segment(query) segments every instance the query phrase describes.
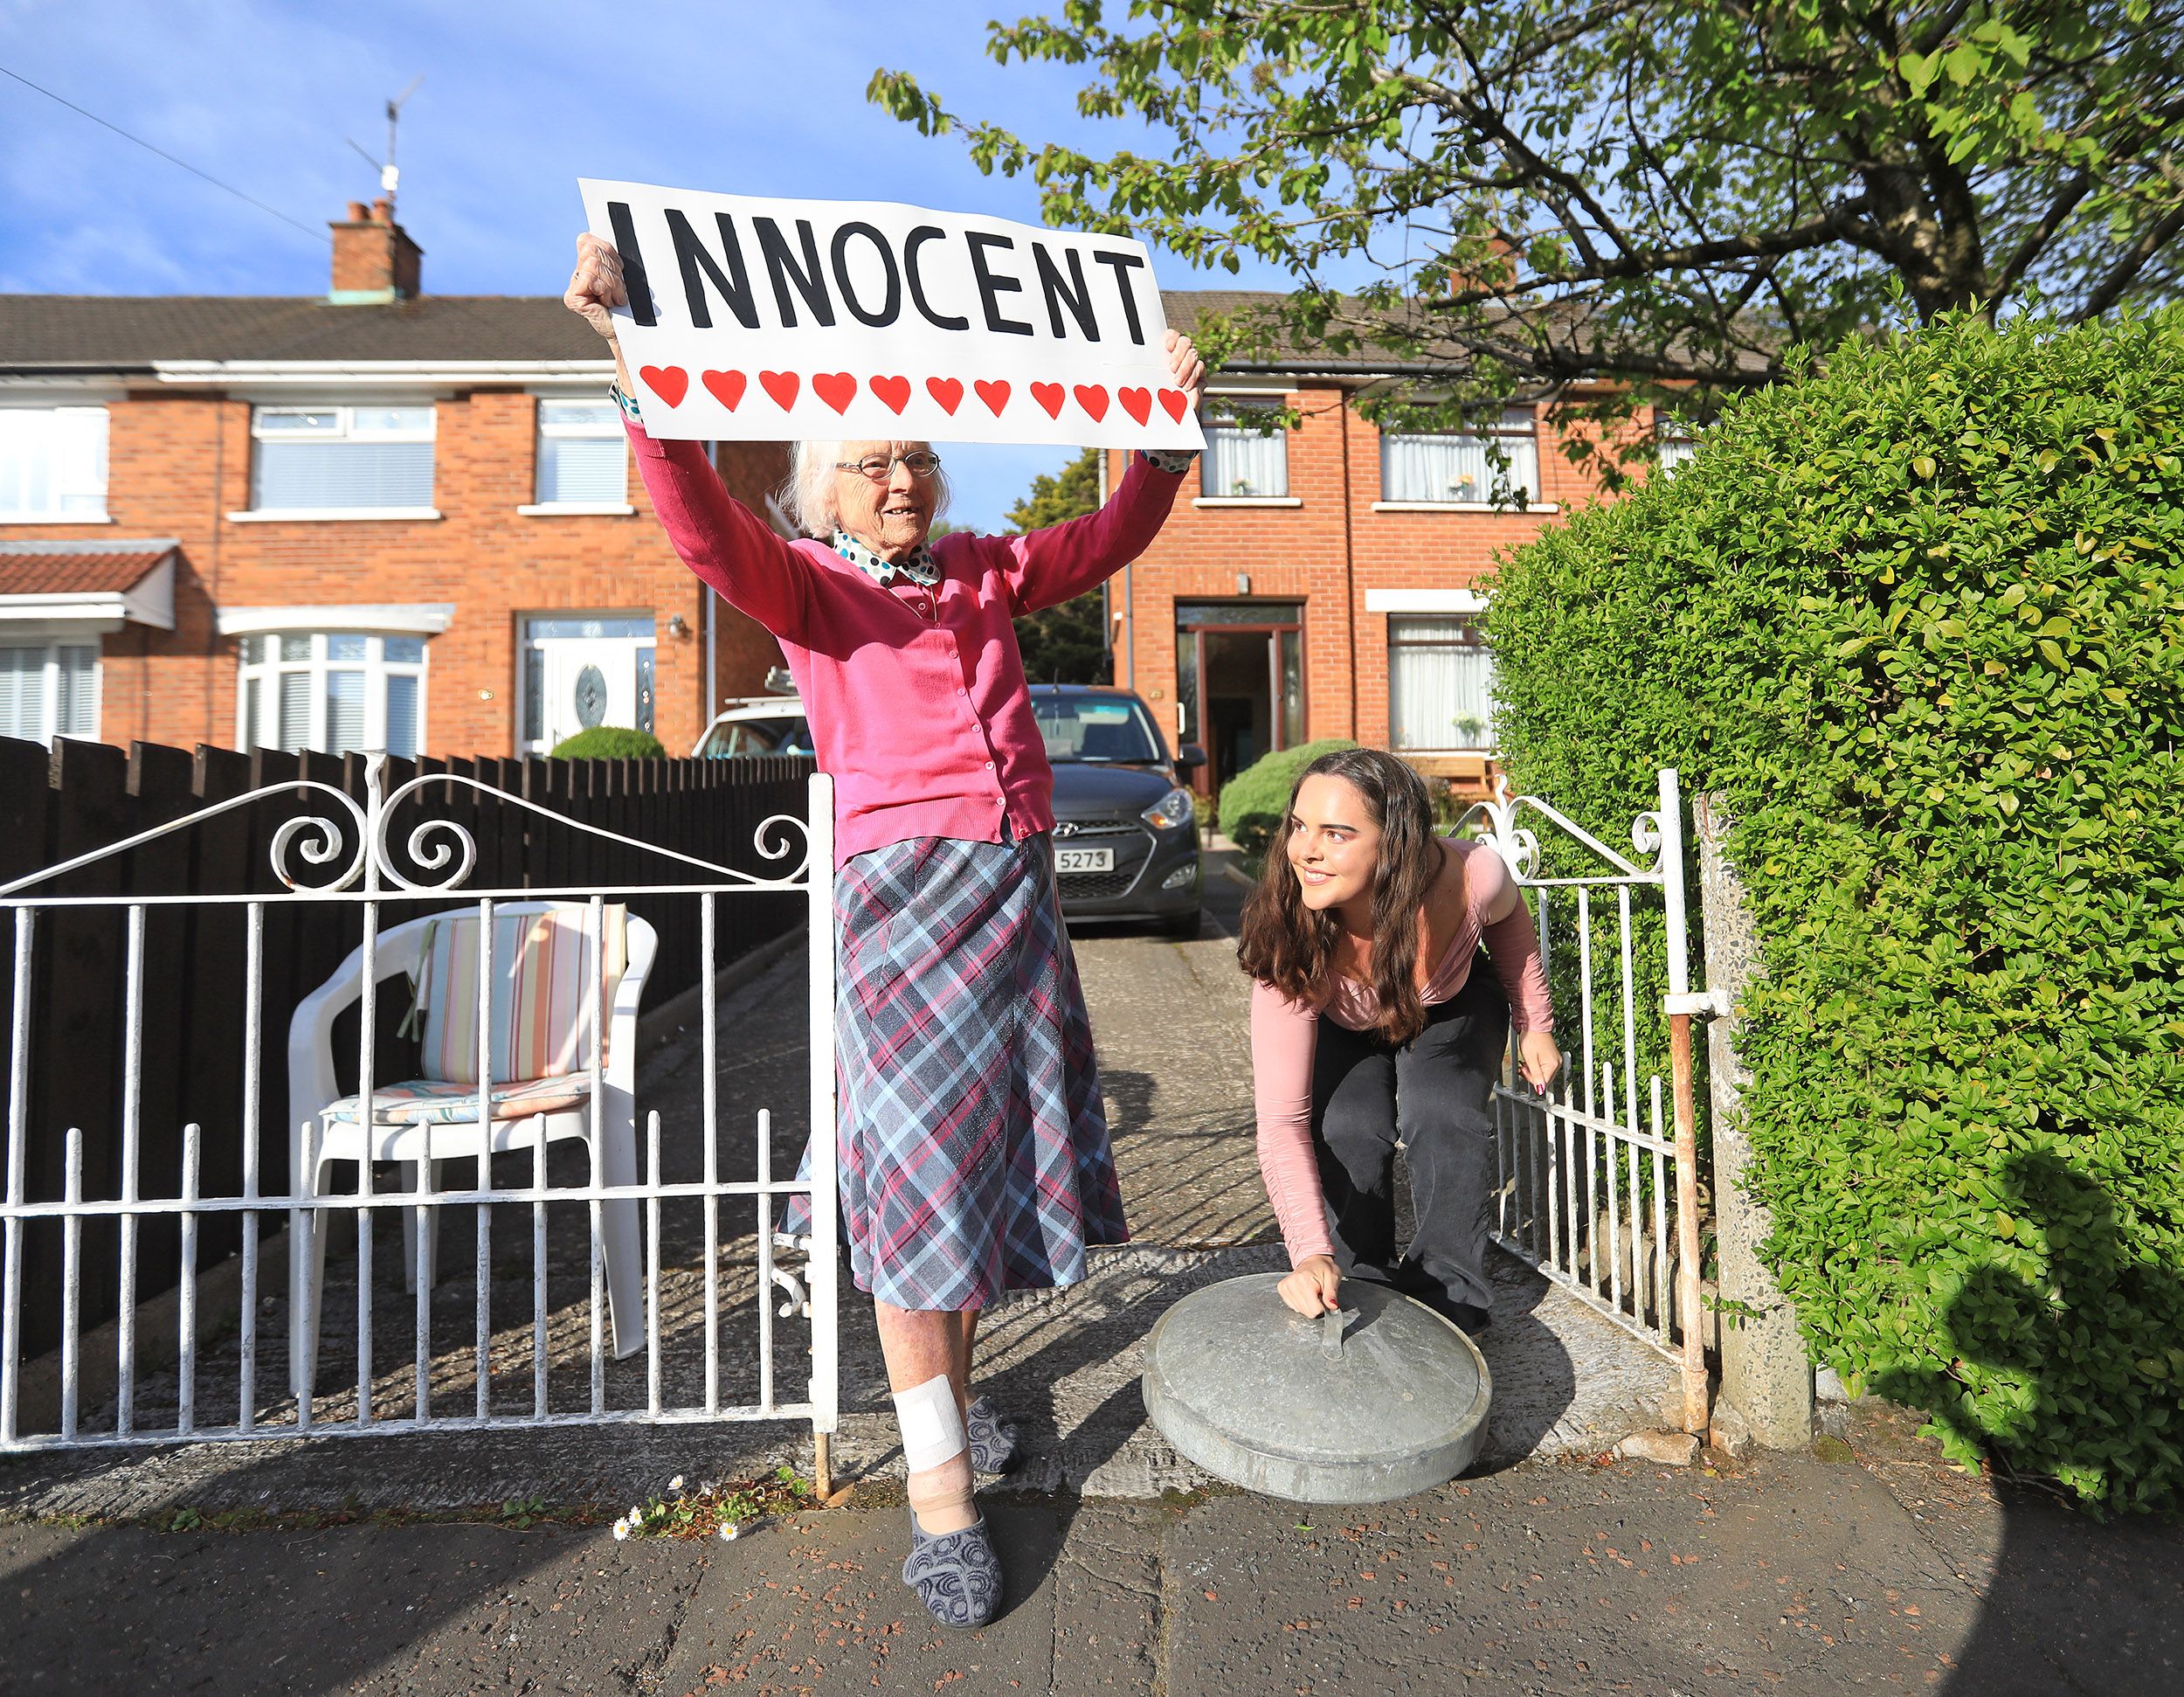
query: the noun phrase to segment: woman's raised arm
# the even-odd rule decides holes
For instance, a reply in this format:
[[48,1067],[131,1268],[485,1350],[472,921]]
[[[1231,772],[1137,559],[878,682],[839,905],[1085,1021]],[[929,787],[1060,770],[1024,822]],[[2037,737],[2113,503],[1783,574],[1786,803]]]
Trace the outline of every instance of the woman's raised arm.
[[[801,641],[808,616],[812,568],[764,520],[732,497],[695,441],[656,441],[634,419],[624,419],[641,477],[672,546],[695,574],[775,635]],[[584,318],[612,348],[622,394],[634,391],[616,336],[612,309],[627,301],[620,258],[612,246],[588,232],[577,238],[577,260],[563,304]]]

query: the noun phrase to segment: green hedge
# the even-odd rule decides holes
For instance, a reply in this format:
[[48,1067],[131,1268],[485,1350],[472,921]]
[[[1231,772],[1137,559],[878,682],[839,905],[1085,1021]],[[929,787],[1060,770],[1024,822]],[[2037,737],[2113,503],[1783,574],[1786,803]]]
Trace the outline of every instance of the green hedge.
[[1680,473],[1546,533],[1504,563],[1489,613],[1502,733],[1515,782],[1586,820],[1623,818],[1649,804],[1656,766],[1680,766],[1688,793],[1722,792],[1762,939],[1765,978],[1748,999],[1749,1126],[1775,1229],[1767,1250],[1816,1352],[1851,1382],[1927,1409],[1952,1453],[2060,1478],[2089,1501],[2146,1507],[2184,1494],[2184,796],[2176,746],[2184,722],[2184,319],[2174,314],[2076,329],[2020,319],[1998,330],[1970,317],[1835,350],[1824,366],[1734,405]]
[[1266,850],[1282,816],[1298,774],[1321,754],[1357,745],[1347,738],[1326,738],[1267,754],[1221,786],[1217,807],[1220,828],[1254,865]]
[[563,740],[550,752],[555,758],[647,758],[666,757],[665,746],[651,733],[639,729],[612,726],[589,727]]

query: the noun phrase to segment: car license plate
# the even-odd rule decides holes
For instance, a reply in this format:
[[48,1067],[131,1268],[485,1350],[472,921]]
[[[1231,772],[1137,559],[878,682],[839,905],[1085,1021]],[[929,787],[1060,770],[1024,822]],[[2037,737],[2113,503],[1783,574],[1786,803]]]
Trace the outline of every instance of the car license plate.
[[1112,871],[1114,863],[1114,851],[1108,848],[1064,848],[1056,849],[1055,863],[1057,873],[1083,873]]

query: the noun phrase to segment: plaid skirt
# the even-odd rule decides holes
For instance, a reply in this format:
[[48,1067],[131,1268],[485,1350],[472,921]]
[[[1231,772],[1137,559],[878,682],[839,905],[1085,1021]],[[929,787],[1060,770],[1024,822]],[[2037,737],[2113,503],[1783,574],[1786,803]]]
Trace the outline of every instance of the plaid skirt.
[[[1086,1245],[1128,1241],[1089,1029],[1075,964],[1062,926],[1049,842],[1043,836],[1005,844],[916,838],[853,857],[835,876],[838,1174],[841,1222],[857,1286],[902,1309],[962,1311],[985,1307],[1006,1290],[1069,1285],[1086,1276]],[[808,1230],[809,1202],[794,1197],[787,1229]]]

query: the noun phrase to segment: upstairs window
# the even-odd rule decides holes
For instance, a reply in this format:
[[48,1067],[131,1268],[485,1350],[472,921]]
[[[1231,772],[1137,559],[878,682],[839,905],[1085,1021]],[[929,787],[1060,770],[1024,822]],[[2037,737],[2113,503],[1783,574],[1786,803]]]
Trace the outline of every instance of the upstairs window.
[[1278,429],[1264,434],[1253,425],[1254,410],[1226,405],[1206,413],[1204,422],[1205,450],[1201,466],[1202,497],[1212,499],[1282,498],[1289,495],[1285,432]]
[[1382,502],[1390,503],[1448,505],[1516,504],[1520,493],[1525,505],[1539,500],[1538,448],[1533,413],[1528,407],[1507,409],[1494,429],[1444,434],[1386,435],[1381,438]]
[[414,758],[423,746],[425,645],[422,636],[345,632],[277,632],[245,636],[241,641],[240,745],[298,752],[308,749],[335,754],[377,748],[401,758]]
[[0,407],[0,522],[103,521],[107,507],[108,419],[105,407]]
[[290,510],[343,512],[373,509],[430,509],[432,499],[435,414],[432,406],[259,406],[253,414],[252,510]]
[[626,502],[627,447],[619,409],[611,400],[543,399],[538,402],[536,502],[543,506],[621,509]]
[[41,642],[0,645],[0,736],[49,744],[57,737],[96,740],[99,728],[98,669],[100,649],[95,643]]

